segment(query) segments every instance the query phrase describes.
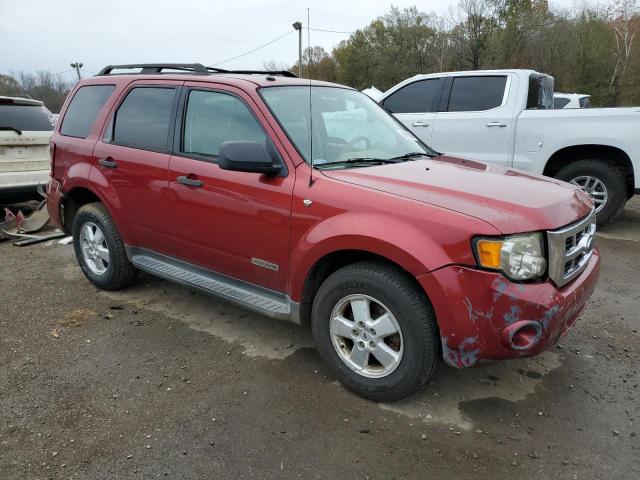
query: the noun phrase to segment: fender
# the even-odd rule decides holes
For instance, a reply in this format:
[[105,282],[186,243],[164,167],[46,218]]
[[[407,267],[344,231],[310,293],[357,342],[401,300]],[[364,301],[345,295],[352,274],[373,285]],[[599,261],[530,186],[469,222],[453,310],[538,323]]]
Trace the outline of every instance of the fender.
[[[298,301],[302,298],[302,292],[305,280],[312,268],[320,259],[329,254],[347,250],[355,250],[369,252],[385,258],[395,263],[415,277],[452,262],[450,254],[444,250],[440,244],[432,239],[427,233],[404,221],[375,213],[364,213],[344,212],[316,224],[292,242],[291,260],[290,291],[293,300]],[[343,235],[339,232],[351,232]]]

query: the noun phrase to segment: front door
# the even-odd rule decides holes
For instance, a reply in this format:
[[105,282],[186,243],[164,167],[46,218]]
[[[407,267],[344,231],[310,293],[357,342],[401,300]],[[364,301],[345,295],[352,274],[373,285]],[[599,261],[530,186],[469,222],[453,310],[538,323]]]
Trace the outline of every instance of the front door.
[[221,144],[226,141],[251,141],[269,144],[271,130],[261,113],[253,107],[253,101],[241,91],[202,89],[195,84],[191,89],[187,84],[182,94],[174,151],[169,167],[169,183],[172,195],[173,216],[179,258],[195,265],[241,280],[281,292],[286,292],[289,256],[291,202],[295,175],[293,168],[289,167],[287,173],[277,176],[222,170],[217,166],[217,158]]
[[420,139],[424,143],[430,146],[433,129],[435,114],[442,90],[443,82],[440,78],[429,78],[415,81],[403,86],[386,97],[381,103],[384,108],[391,113]]

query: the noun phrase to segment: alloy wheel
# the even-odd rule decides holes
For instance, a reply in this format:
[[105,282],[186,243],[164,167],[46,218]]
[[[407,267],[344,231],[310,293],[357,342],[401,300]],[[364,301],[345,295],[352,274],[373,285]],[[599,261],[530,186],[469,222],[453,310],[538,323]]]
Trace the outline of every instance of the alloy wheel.
[[608,200],[608,192],[604,183],[596,177],[584,175],[585,176],[580,176],[570,180],[570,183],[579,187],[591,197],[595,205],[595,209],[596,213],[600,212],[605,206]]
[[397,369],[402,359],[404,347],[402,332],[396,319],[390,310],[383,304],[372,297],[361,294],[355,294],[342,298],[332,310],[330,324],[330,333],[333,346],[340,359],[350,368],[361,375],[370,378],[379,378],[387,376]]
[[109,251],[105,236],[99,226],[92,222],[87,222],[81,228],[79,241],[84,261],[91,272],[97,275],[103,275],[107,270],[109,265],[110,257]]

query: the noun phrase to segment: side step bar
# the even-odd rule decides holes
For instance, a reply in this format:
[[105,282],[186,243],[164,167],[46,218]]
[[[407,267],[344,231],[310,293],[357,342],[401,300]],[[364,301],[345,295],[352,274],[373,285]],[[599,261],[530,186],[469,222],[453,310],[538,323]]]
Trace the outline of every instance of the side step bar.
[[286,294],[277,292],[186,263],[180,260],[137,247],[126,247],[127,253],[130,260],[137,268],[150,274],[203,292],[220,298],[265,316],[300,324],[299,304],[292,302]]

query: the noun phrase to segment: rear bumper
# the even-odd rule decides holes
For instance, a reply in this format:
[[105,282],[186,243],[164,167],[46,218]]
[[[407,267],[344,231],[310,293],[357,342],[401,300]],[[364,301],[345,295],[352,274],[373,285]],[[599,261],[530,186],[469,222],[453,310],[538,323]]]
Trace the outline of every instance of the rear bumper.
[[434,307],[439,325],[445,362],[457,368],[468,367],[483,361],[532,356],[552,347],[567,333],[584,310],[595,288],[599,274],[600,264],[600,253],[596,250],[582,274],[560,290],[550,282],[530,284],[518,284],[507,281],[501,274],[459,266],[450,266],[419,277],[419,281],[427,293]]
[[47,198],[47,209],[51,220],[57,227],[65,229],[62,220],[61,201],[64,196],[60,182],[51,178],[48,183],[46,188]]
[[43,186],[47,184],[50,176],[50,169],[44,170],[23,171],[11,172],[0,172],[0,190],[2,191],[11,189],[26,188],[31,188],[35,189],[41,185]]

